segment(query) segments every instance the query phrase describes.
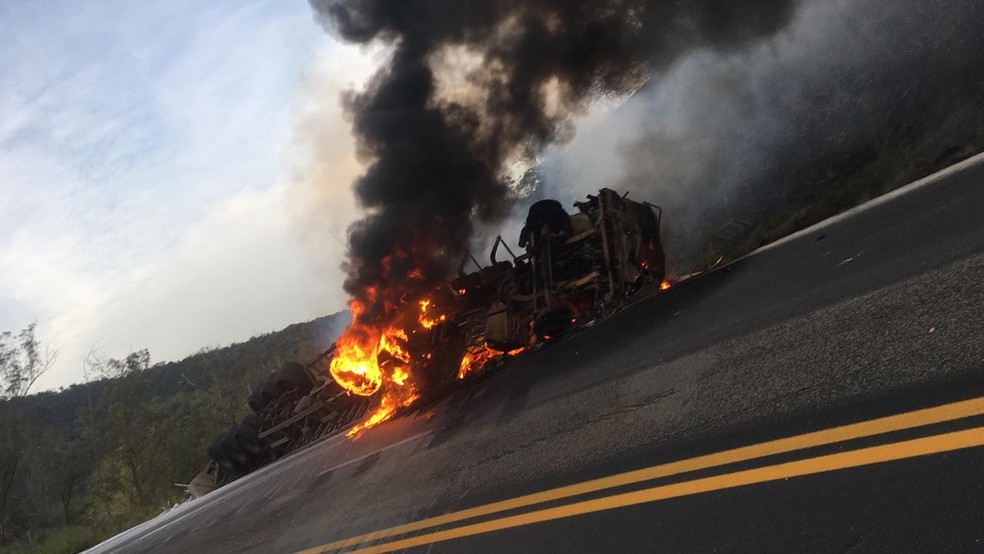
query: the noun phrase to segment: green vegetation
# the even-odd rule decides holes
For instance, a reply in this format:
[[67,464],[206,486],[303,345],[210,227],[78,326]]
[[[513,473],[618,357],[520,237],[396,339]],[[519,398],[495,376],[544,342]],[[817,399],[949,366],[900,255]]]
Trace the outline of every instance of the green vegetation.
[[980,108],[984,93],[976,91],[963,101],[952,105],[937,106],[930,116],[887,132],[867,147],[840,148],[832,143],[829,150],[817,154],[812,164],[801,166],[783,176],[783,183],[763,186],[763,190],[799,191],[767,203],[770,207],[750,217],[746,215],[722,226],[706,241],[706,250],[686,257],[690,262],[681,268],[681,274],[702,269],[721,259],[734,259],[755,249],[966,159],[984,150],[984,112]]
[[30,385],[54,362],[54,353],[45,351],[34,337],[33,324],[17,335],[0,334],[0,380],[5,392],[0,403],[0,554],[78,552],[155,515],[183,500],[183,490],[175,484],[186,483],[207,463],[206,446],[215,436],[244,416],[249,389],[288,360],[308,361],[325,349],[347,321],[347,314],[339,313],[223,348],[206,349],[181,361],[151,365],[150,353],[143,349],[120,359],[103,358],[94,353],[85,362],[86,373],[100,378],[56,392],[27,395]]

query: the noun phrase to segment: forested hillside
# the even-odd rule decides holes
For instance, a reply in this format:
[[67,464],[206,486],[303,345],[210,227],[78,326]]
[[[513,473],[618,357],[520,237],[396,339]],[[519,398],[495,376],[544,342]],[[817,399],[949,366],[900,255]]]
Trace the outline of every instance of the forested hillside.
[[134,352],[121,359],[104,358],[95,353],[85,363],[87,375],[99,377],[60,391],[26,395],[24,375],[30,367],[44,365],[32,327],[18,335],[4,334],[0,349],[6,399],[0,400],[0,552],[76,552],[162,511],[182,499],[182,489],[174,484],[185,483],[207,463],[206,447],[211,439],[244,416],[249,389],[287,360],[308,361],[327,348],[349,319],[344,312],[295,325],[230,346],[205,349],[180,361],[152,364],[148,350]]

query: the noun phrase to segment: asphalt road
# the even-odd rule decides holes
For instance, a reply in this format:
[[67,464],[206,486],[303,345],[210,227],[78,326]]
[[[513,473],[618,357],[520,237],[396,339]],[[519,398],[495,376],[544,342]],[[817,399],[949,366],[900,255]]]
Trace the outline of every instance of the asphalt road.
[[984,342],[984,160],[974,160],[759,251],[723,269],[687,281],[566,342],[528,356],[417,415],[389,422],[352,441],[336,437],[133,529],[93,549],[100,552],[293,552],[297,551],[548,552],[984,552],[984,399]]

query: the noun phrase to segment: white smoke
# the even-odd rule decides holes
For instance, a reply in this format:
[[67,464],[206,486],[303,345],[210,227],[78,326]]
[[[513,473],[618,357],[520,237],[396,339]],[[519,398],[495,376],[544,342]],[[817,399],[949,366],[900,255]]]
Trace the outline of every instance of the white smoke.
[[[914,138],[930,133],[964,104],[980,102],[984,71],[983,6],[971,0],[944,3],[911,1],[805,1],[789,26],[779,34],[734,54],[702,50],[685,57],[591,127],[582,123],[572,143],[551,150],[543,166],[545,184],[536,196],[554,197],[567,204],[605,186],[628,192],[633,197],[662,205],[671,265],[688,265],[719,227],[730,221],[759,218],[764,210],[805,197],[816,186],[827,186],[823,176],[869,162]],[[957,148],[960,144],[944,144],[941,148]]]

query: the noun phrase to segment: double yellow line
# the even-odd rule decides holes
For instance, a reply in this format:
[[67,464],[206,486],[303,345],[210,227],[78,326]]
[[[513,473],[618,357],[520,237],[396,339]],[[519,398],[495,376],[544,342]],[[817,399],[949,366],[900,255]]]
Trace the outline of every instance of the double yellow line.
[[[978,398],[832,428],[663,464],[501,501],[347,538],[303,551],[299,554],[320,554],[474,518],[680,474],[821,446],[971,417],[984,414],[984,397]],[[759,483],[921,456],[984,445],[984,426],[970,429],[735,472],[567,504],[423,534],[354,551],[360,553],[383,553],[479,534],[621,507]]]

